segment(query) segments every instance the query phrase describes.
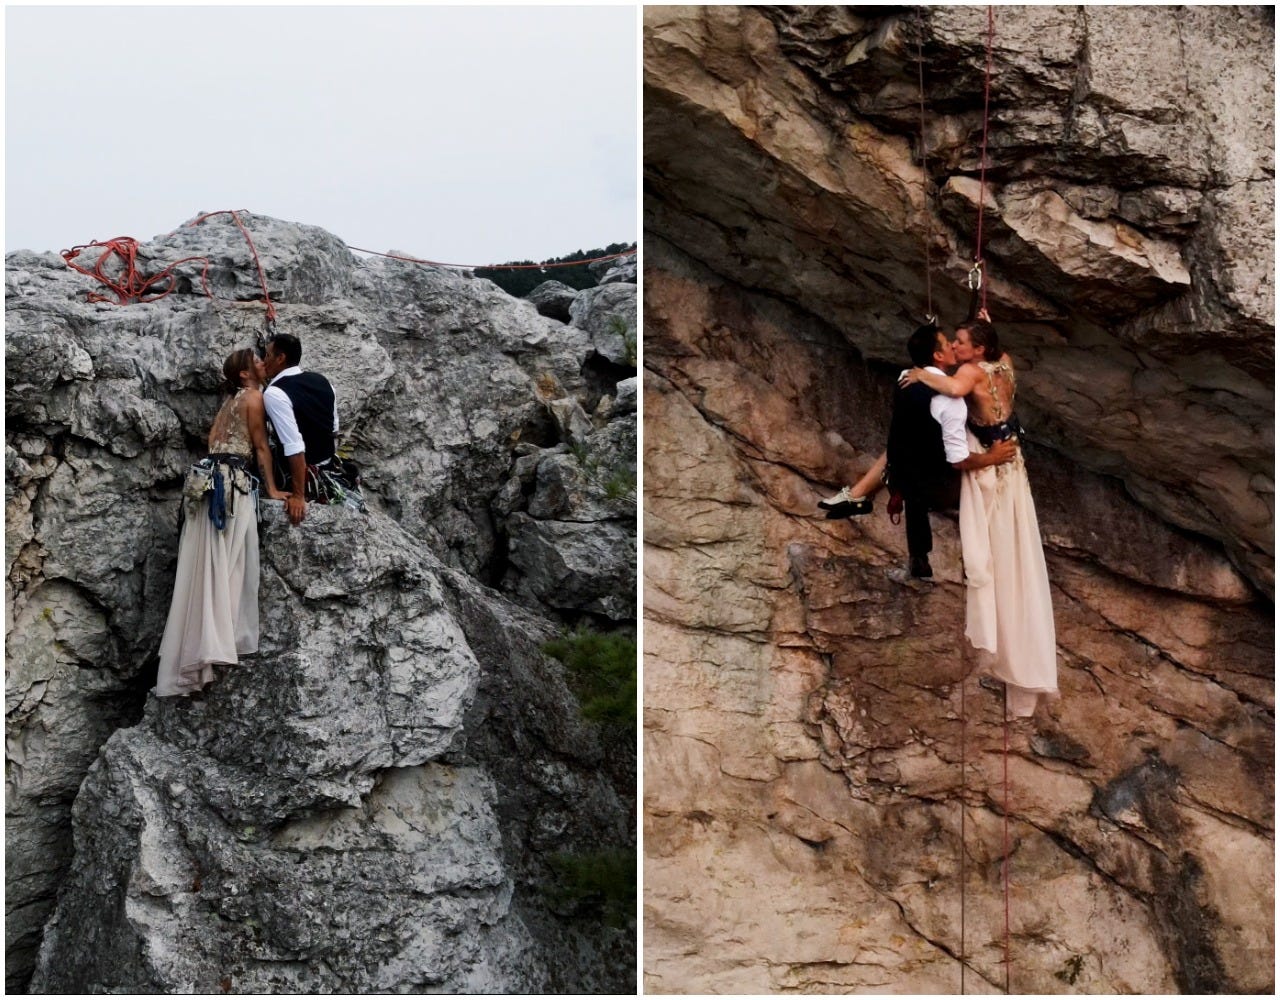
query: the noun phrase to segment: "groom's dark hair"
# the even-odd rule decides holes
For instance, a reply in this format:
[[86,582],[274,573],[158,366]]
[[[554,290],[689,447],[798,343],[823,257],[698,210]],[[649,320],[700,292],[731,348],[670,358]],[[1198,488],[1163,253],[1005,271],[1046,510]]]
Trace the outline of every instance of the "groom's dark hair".
[[934,324],[927,324],[916,329],[909,338],[907,346],[909,356],[913,364],[918,367],[925,367],[933,364],[933,356],[937,349],[937,336],[939,332],[938,327]]
[[271,337],[267,340],[268,345],[274,345],[277,352],[285,358],[288,367],[297,366],[300,361],[302,348],[299,339],[295,336],[285,333],[280,333]]

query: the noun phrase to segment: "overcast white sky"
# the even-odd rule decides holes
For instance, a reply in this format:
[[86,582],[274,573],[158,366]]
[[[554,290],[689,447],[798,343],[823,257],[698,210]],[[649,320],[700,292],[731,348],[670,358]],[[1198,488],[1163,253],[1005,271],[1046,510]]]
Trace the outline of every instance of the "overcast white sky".
[[548,257],[637,238],[637,17],[635,7],[147,7],[8,7],[5,16],[5,249],[55,250],[124,234],[145,241],[202,212],[235,208],[322,227],[355,246],[469,265]]

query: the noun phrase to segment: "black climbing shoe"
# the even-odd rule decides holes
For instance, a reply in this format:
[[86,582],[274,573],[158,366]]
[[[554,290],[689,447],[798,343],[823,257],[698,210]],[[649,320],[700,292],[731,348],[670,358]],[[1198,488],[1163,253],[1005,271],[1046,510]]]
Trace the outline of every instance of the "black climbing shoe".
[[932,578],[933,572],[927,557],[912,557],[910,561],[910,572],[913,577],[922,578]]
[[818,507],[824,509],[830,509],[838,506],[842,504],[852,502],[861,498],[855,498],[851,493],[849,487],[845,486],[834,495],[818,501]]
[[826,519],[842,519],[869,514],[873,509],[873,501],[869,498],[858,498],[854,500],[841,502],[830,507],[827,511]]

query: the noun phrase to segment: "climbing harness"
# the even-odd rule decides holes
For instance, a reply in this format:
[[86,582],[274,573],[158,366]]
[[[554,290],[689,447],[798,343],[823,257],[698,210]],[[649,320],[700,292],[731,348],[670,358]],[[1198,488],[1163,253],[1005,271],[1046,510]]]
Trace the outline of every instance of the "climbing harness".
[[361,482],[359,472],[354,463],[336,458],[324,465],[307,464],[304,489],[306,500],[331,505],[341,505],[362,512],[366,510],[365,501],[360,491]]
[[183,497],[179,506],[178,525],[180,530],[186,517],[188,503],[194,507],[208,498],[207,514],[215,529],[221,531],[225,529],[228,517],[235,516],[236,495],[253,497],[256,517],[260,481],[253,473],[251,460],[246,456],[234,453],[213,453],[190,466],[183,488]]

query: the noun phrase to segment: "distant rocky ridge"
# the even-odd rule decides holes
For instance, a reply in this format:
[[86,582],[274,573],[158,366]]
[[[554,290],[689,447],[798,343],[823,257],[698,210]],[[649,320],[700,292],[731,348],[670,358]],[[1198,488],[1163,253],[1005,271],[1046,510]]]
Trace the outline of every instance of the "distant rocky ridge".
[[304,363],[335,383],[347,448],[364,471],[370,514],[313,507],[302,528],[289,529],[273,503],[263,506],[263,647],[196,701],[159,702],[146,696],[168,604],[176,546],[176,498],[185,466],[203,450],[222,358],[261,335],[263,310],[248,248],[235,226],[215,218],[142,245],[143,269],[195,254],[208,256],[212,301],[201,293],[198,264],[179,266],[179,292],[153,304],[88,304],[92,284],[52,254],[8,254],[6,373],[7,846],[7,988],[22,991],[43,947],[33,991],[627,991],[633,982],[633,931],[609,926],[556,893],[555,858],[634,843],[632,788],[615,778],[599,728],[584,720],[544,642],[572,623],[633,630],[634,592],[635,369],[583,324],[635,332],[634,298],[582,306],[571,323],[548,319],[485,280],[397,261],[358,259],[328,232],[248,215],[282,330],[301,336]]
[[[975,233],[984,82],[986,9],[955,7],[730,6],[645,9],[645,976],[650,992],[958,993],[962,897],[969,992],[1003,989],[1003,739],[999,690],[979,685],[965,651],[963,573],[954,518],[935,517],[934,583],[904,582],[905,537],[883,512],[851,521],[824,521],[815,504],[884,449],[890,400],[906,337],[925,312],[924,245],[933,236],[933,305],[948,328],[965,315]],[[984,240],[991,311],[1017,365],[1026,455],[1053,587],[1062,699],[1009,734],[1012,992],[1274,992],[1273,213],[1274,18],[1269,8],[997,7]],[[921,183],[917,53],[924,51],[928,181]]]

